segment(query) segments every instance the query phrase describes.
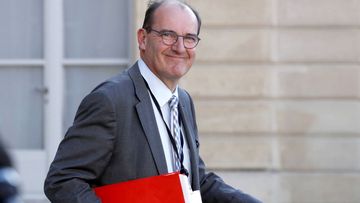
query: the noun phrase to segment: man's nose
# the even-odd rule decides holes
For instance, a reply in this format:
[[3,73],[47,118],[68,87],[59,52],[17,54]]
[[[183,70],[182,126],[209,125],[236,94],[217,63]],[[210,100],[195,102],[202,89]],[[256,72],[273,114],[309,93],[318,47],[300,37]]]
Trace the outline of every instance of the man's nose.
[[182,53],[180,52],[185,52],[186,50],[185,46],[184,45],[184,41],[183,37],[179,36],[178,40],[172,45],[172,50],[176,51]]

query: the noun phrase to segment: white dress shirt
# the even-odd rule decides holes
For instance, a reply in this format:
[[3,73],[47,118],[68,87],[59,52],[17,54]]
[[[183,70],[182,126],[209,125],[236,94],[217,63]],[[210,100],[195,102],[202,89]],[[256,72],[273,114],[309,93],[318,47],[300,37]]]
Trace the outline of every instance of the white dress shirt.
[[[149,68],[142,59],[138,59],[138,64],[141,74],[144,78],[148,84],[151,91],[159,104],[167,126],[169,126],[170,120],[170,109],[168,101],[169,101],[173,94],[178,98],[178,86],[173,93]],[[166,127],[160,114],[158,111],[149,91],[149,95],[151,99],[156,121],[165,155],[168,171],[169,172],[174,172],[173,147],[167,131]],[[184,134],[183,126],[181,126],[181,130],[184,142],[183,150],[184,158],[183,164],[185,168],[189,171],[189,174],[191,174],[190,160],[189,155],[189,149],[188,144],[186,138]],[[191,175],[188,176],[191,177]]]

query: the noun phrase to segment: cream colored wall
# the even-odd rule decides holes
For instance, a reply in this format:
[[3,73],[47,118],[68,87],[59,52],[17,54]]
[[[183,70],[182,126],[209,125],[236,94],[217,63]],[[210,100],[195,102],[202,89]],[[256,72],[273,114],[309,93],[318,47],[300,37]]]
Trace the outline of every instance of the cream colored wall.
[[[182,82],[182,86],[189,91],[195,100],[201,143],[201,153],[209,168],[218,172],[230,184],[254,195],[268,203],[317,202],[335,203],[346,202],[352,203],[360,202],[360,104],[360,0],[194,0],[188,0],[199,11],[203,21],[197,61],[190,72]],[[147,1],[136,0],[137,26],[141,25]]]

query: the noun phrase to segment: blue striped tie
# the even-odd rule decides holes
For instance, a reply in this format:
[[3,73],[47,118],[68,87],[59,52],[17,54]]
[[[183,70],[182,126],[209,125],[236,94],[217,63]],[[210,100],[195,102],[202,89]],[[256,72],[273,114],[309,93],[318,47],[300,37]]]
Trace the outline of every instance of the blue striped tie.
[[178,117],[178,99],[174,94],[169,101],[171,117],[170,115],[170,126],[172,135],[175,141],[179,157],[177,157],[175,150],[173,154],[174,162],[174,170],[176,171],[180,171],[181,168],[180,157],[182,157],[182,153],[180,137],[180,129]]

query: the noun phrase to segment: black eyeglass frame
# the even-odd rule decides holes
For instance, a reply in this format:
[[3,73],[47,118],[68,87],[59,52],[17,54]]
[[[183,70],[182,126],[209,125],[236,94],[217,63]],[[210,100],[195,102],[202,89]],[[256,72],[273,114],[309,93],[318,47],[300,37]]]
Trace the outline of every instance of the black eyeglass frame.
[[[170,46],[174,45],[178,40],[180,36],[181,37],[183,38],[183,43],[185,48],[188,49],[192,49],[196,47],[201,39],[196,35],[178,35],[175,31],[169,30],[159,31],[154,29],[150,27],[146,28],[143,29],[147,30],[145,31],[149,33],[153,31],[159,35],[162,39],[162,41],[165,45]],[[187,46],[185,42],[186,39],[195,39],[197,40],[193,42],[196,43],[192,46]],[[165,37],[166,34],[170,34],[175,37],[176,35],[176,38],[174,38],[168,39],[173,41],[174,42],[170,43],[165,39],[166,35]]]

